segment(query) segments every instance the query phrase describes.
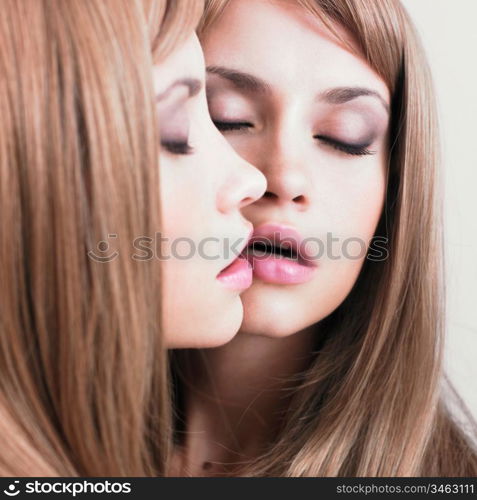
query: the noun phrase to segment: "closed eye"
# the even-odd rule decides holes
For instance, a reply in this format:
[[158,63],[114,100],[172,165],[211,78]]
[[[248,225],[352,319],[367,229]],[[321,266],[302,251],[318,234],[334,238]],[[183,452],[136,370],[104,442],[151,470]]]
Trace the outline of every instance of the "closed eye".
[[368,155],[372,155],[376,153],[376,151],[372,151],[368,149],[371,144],[353,144],[345,143],[329,137],[320,135],[316,135],[314,138],[332,147],[337,150],[345,153],[349,155],[360,156]]
[[[349,155],[360,156],[376,154],[376,151],[372,151],[368,149],[371,144],[350,144],[322,135],[316,135],[314,138],[332,147],[337,150],[345,153]],[[222,132],[235,131],[245,131],[255,127],[251,122],[241,121],[228,121],[212,120],[218,130]]]
[[247,130],[253,128],[253,124],[249,122],[243,121],[224,121],[212,120],[217,129],[222,132],[230,131],[234,131]]
[[169,140],[163,139],[161,142],[161,146],[167,151],[172,154],[177,155],[188,155],[193,153],[194,149],[190,146],[188,142],[184,140]]

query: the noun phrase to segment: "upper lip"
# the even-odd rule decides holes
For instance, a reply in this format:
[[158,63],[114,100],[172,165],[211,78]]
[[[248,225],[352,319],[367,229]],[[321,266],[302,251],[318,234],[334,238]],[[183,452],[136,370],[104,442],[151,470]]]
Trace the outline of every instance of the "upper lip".
[[315,262],[316,257],[312,255],[306,247],[306,240],[297,229],[291,226],[278,223],[267,223],[256,227],[248,244],[249,248],[253,243],[258,242],[267,243],[276,246],[291,249],[294,254],[297,258],[298,262],[308,266],[316,266]]
[[253,227],[253,226],[250,222],[248,225],[248,232],[246,236],[244,238],[245,240],[243,244],[240,248],[236,255],[234,255],[224,267],[220,270],[219,274],[228,267],[240,257],[242,256],[244,251],[248,246],[252,238],[254,232]]

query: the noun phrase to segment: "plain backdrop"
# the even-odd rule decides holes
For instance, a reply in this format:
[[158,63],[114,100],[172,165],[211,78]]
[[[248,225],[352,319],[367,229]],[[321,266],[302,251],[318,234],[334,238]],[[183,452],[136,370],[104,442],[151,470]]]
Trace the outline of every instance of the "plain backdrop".
[[457,389],[477,418],[477,240],[477,59],[477,30],[475,26],[477,18],[477,0],[401,0],[411,16],[419,32],[431,65],[438,99],[444,164],[445,192],[445,217],[448,317],[446,348],[446,370]]

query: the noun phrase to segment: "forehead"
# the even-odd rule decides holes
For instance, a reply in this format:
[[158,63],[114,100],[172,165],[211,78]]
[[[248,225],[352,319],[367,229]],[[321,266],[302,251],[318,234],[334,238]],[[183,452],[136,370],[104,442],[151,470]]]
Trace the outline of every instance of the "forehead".
[[[322,88],[338,86],[360,86],[374,88],[389,101],[389,91],[385,83],[366,62],[357,49],[352,52],[343,46],[328,30],[321,21],[303,8],[282,0],[231,0],[220,17],[202,37],[202,41],[207,65],[225,66],[251,73],[269,82],[279,90],[288,91],[316,91]],[[335,26],[340,36],[353,45],[350,35],[340,26]]]
[[204,80],[204,73],[205,69],[204,64],[203,53],[196,35],[192,34],[163,60],[154,65],[153,70],[154,79],[156,92],[159,93],[167,88],[177,80],[184,78],[196,79],[202,81]]

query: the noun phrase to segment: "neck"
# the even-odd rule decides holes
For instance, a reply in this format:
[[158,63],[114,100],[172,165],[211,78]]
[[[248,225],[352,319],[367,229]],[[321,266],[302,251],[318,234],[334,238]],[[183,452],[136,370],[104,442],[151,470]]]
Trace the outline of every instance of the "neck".
[[186,368],[187,385],[184,389],[185,439],[176,466],[194,475],[204,474],[204,471],[217,472],[231,472],[234,462],[248,461],[259,455],[276,434],[290,401],[291,392],[294,386],[293,378],[308,367],[315,343],[315,331],[312,327],[284,338],[270,338],[256,335],[239,333],[232,341],[222,347],[188,352],[191,358]]

